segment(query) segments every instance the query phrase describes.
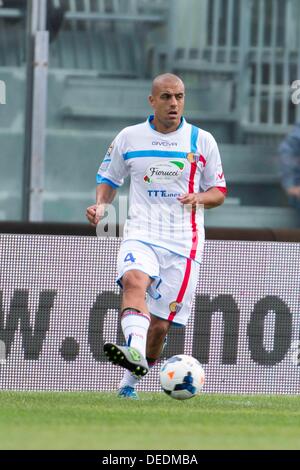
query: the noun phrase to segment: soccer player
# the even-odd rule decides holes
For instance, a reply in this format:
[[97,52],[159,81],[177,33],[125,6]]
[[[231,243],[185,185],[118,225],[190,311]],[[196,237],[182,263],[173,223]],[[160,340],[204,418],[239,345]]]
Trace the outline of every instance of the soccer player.
[[125,128],[117,135],[100,166],[97,176],[96,204],[87,208],[86,216],[91,224],[96,226],[104,215],[106,205],[112,202],[118,189],[123,183],[125,178],[130,175],[129,215],[124,228],[124,233],[118,257],[118,282],[122,289],[121,324],[126,342],[125,346],[106,342],[104,350],[108,360],[127,369],[119,388],[119,397],[138,398],[135,387],[139,379],[144,376],[160,357],[170,325],[185,326],[188,320],[196,286],[204,245],[203,208],[212,208],[223,204],[226,193],[226,185],[217,143],[211,134],[188,123],[183,116],[185,93],[184,83],[178,76],[168,73],[155,77],[149,101],[154,113],[145,122]]

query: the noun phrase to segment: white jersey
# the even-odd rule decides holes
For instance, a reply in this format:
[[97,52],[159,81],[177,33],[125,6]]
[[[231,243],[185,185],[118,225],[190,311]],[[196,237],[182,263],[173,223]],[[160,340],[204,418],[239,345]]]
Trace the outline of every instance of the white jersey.
[[130,175],[129,213],[124,229],[123,240],[138,240],[150,245],[161,247],[190,259],[201,262],[204,245],[204,226],[203,207],[193,208],[189,205],[183,205],[177,200],[178,196],[187,193],[203,192],[213,187],[218,187],[221,191],[226,192],[226,186],[219,151],[215,140],[211,134],[187,123],[184,118],[176,131],[167,134],[163,134],[156,131],[151,124],[152,115],[146,122],[125,128],[119,133],[109,149],[99,169],[97,176],[97,182],[110,184],[114,189],[120,187],[123,183],[125,178]]

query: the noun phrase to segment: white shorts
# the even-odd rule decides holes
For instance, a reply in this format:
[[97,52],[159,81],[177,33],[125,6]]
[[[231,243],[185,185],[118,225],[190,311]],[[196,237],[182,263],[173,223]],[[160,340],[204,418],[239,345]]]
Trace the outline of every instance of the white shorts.
[[148,289],[147,304],[151,314],[160,318],[168,320],[180,326],[185,326],[189,318],[198,278],[200,264],[192,260],[171,252],[163,248],[158,247],[136,240],[125,240],[121,244],[117,262],[118,268],[118,275],[117,282],[122,288],[122,277],[128,270],[138,270],[147,274],[153,281]]

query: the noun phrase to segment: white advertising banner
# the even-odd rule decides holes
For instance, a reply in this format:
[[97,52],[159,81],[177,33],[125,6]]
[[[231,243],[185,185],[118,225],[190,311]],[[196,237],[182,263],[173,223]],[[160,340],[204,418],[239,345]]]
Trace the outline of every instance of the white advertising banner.
[[[124,342],[119,322],[120,291],[115,282],[117,254],[121,239],[107,238],[25,235],[0,235],[0,388],[4,390],[107,391],[116,389],[124,371],[104,360],[103,345],[105,341]],[[162,360],[175,354],[191,354],[199,360],[206,372],[206,381],[203,391],[211,393],[271,393],[300,394],[300,353],[299,344],[300,316],[300,245],[293,243],[263,242],[206,241],[204,257],[190,319],[186,328],[172,328]],[[158,365],[140,383],[139,390],[159,391]]]

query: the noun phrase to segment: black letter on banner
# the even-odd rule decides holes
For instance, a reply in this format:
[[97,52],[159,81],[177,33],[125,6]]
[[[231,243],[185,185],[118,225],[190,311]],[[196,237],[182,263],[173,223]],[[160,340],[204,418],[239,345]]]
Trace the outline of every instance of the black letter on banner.
[[[249,347],[252,360],[258,363],[258,364],[271,366],[281,362],[290,348],[292,335],[292,322],[293,318],[289,308],[283,300],[276,296],[266,296],[266,297],[258,301],[255,306],[248,325]],[[272,351],[267,351],[263,345],[264,339],[264,326],[265,318],[271,309],[275,314],[274,346]]]
[[[103,327],[106,314],[108,309],[113,309],[120,310],[120,295],[110,291],[105,291],[98,295],[94,304],[90,312],[88,335],[88,340],[93,358],[97,361],[104,361],[106,358],[103,351],[104,340],[103,337],[104,329]],[[124,344],[124,338],[121,330],[119,317],[118,319],[118,326],[116,343],[120,344]]]
[[164,350],[162,355],[162,359],[165,360],[168,358],[174,356],[172,355],[184,354],[185,331],[185,328],[182,328],[179,327],[175,328],[171,328],[168,333],[167,340],[166,348]]
[[239,321],[240,313],[237,304],[231,295],[224,294],[211,299],[207,296],[196,295],[195,304],[195,317],[193,343],[193,356],[198,359],[200,363],[206,364],[209,363],[209,354],[211,334],[212,315],[218,311],[222,312],[223,316],[224,332],[224,336],[222,356],[222,364],[236,364],[237,360],[239,327]]
[[30,314],[28,306],[28,298],[29,294],[28,290],[15,290],[11,303],[9,313],[6,319],[6,326],[4,326],[4,318],[2,292],[0,292],[0,339],[5,343],[7,357],[10,353],[20,319],[20,332],[22,336],[22,343],[24,351],[24,358],[28,360],[38,360],[46,334],[49,329],[50,321],[50,313],[54,303],[54,299],[57,292],[52,290],[46,291],[42,291],[39,296],[39,302],[38,309],[35,316],[35,323],[33,328],[30,323]]

